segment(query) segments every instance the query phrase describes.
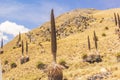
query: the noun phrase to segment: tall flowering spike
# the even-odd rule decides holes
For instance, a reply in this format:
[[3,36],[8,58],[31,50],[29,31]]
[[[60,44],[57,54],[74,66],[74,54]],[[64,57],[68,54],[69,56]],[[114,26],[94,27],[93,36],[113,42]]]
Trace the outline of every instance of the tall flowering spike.
[[2,70],[1,59],[0,62],[0,80],[2,80]]
[[114,15],[115,24],[117,27],[117,17],[115,12]]
[[22,55],[24,55],[24,44],[22,40]]
[[21,41],[21,33],[19,31],[19,37],[18,41]]
[[88,35],[88,49],[91,50],[90,39]]
[[53,59],[56,64],[56,56],[57,48],[56,35],[56,30],[55,25],[54,12],[52,8],[51,13],[51,50],[53,55]]
[[117,12],[118,22],[118,26],[120,29],[120,17],[118,13]]
[[95,45],[96,51],[98,47],[97,42],[97,38],[95,30],[94,33],[94,39]]
[[3,37],[1,40],[1,48],[3,48]]
[[26,54],[28,54],[28,42],[26,40]]

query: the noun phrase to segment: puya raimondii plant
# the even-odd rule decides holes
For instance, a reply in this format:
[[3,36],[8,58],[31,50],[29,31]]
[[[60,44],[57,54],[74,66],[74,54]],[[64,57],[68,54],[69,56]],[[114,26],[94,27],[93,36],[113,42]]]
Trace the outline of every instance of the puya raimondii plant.
[[63,74],[61,65],[57,64],[56,57],[57,51],[57,47],[56,34],[55,21],[53,8],[51,11],[51,52],[53,56],[53,61],[54,63],[50,66],[48,68],[48,80],[62,80],[63,78]]
[[21,47],[22,43],[21,45],[21,33],[19,32],[18,40],[16,44],[18,46],[16,47]]
[[98,48],[98,43],[97,45],[98,37],[96,36],[96,32],[94,30],[94,40],[96,51]]
[[91,49],[90,39],[88,35],[88,46],[89,52]]
[[114,13],[114,15],[115,25],[119,27],[115,30],[115,31],[119,38],[120,38],[120,17],[118,13]]
[[1,40],[1,46],[0,53],[1,55],[4,51],[3,50],[3,37]]
[[22,45],[20,46],[22,46],[21,50],[22,54],[22,56],[20,60],[21,64],[22,64],[29,61],[28,50],[28,42],[26,40],[26,56],[25,58],[24,51],[24,42],[22,40]]

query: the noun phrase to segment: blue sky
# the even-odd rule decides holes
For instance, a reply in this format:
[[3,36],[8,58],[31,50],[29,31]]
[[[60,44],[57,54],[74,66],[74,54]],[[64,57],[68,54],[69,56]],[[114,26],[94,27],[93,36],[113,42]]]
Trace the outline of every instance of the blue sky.
[[[74,9],[81,8],[90,8],[101,9],[116,8],[120,7],[120,5],[119,0],[0,0],[0,28],[0,36],[5,37],[6,35],[6,40],[10,41],[8,40],[12,39],[15,35],[13,34],[15,34],[13,30],[11,31],[7,29],[10,29],[13,24],[13,28],[19,33],[19,31],[17,28],[14,28],[15,27],[21,27],[22,25],[22,29],[20,29],[20,31],[26,32],[41,25],[42,24],[47,21],[49,21],[50,15],[50,10],[53,8],[55,12],[56,17],[57,16],[63,13]],[[1,28],[3,28],[5,27],[3,26],[8,26],[3,30],[4,29],[1,30]],[[14,36],[9,38],[7,37],[9,37],[8,35]],[[1,26],[2,25],[1,24],[5,23],[4,24]],[[10,25],[7,25],[8,24]],[[8,30],[5,30],[6,29]],[[24,30],[25,28],[25,31]],[[9,32],[6,32],[7,31]],[[11,33],[12,32],[14,33]]]

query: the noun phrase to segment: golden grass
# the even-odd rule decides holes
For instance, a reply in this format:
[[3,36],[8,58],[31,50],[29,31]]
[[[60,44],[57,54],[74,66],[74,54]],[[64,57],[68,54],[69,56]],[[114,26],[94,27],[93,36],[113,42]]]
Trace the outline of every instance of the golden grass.
[[[92,16],[98,19],[94,22],[90,23],[91,27],[92,28],[87,29],[83,32],[78,32],[80,33],[73,34],[65,38],[63,38],[57,41],[58,45],[57,56],[57,61],[59,61],[62,59],[64,59],[69,66],[69,69],[67,69],[63,70],[64,78],[66,78],[69,80],[84,80],[89,76],[96,73],[100,72],[100,69],[104,67],[105,68],[109,69],[112,73],[112,75],[106,80],[115,80],[120,79],[120,74],[119,76],[120,70],[120,63],[117,63],[116,58],[116,53],[120,52],[120,43],[116,34],[115,36],[115,27],[113,19],[112,20],[113,14],[110,12],[116,11],[120,12],[120,9],[111,9],[113,10],[97,11],[92,14]],[[37,62],[41,61],[47,65],[51,63],[52,61],[51,49],[50,42],[43,42],[41,43],[43,46],[45,50],[45,53],[40,53],[41,49],[42,50],[38,44],[39,43],[41,39],[40,37],[36,37],[37,39],[35,45],[34,43],[30,43],[29,46],[29,51],[28,53],[30,57],[30,61],[22,65],[20,63],[21,52],[21,48],[12,49],[14,47],[18,37],[16,37],[13,41],[9,42],[4,48],[5,51],[4,54],[1,54],[0,57],[2,61],[3,69],[7,70],[6,71],[3,75],[3,80],[10,80],[13,78],[16,80],[36,80],[40,78],[42,79],[40,80],[47,80],[47,75],[42,71],[38,69],[37,70],[36,64],[37,66]],[[89,34],[91,42],[91,46],[93,53],[95,50],[95,48],[93,38],[93,31],[95,30],[98,37],[98,51],[103,57],[103,62],[99,63],[90,64],[83,62],[82,61],[82,55],[85,54],[89,54],[90,52],[88,51],[87,42],[87,37]],[[57,25],[61,24],[66,18],[68,19],[75,16],[78,13],[72,12],[68,14],[70,15],[66,14],[58,17]],[[4,61],[7,60],[9,61],[9,64],[13,62],[16,62],[17,64],[17,68],[11,69],[10,70],[9,65],[4,65]],[[39,32],[39,28],[33,30],[34,34]],[[22,37],[23,40],[27,40],[27,38],[25,36],[25,34],[23,34]],[[104,16],[105,20],[101,23],[100,22],[101,18],[103,18]],[[106,37],[101,36],[104,32],[106,35]],[[107,27],[110,29],[106,30],[105,31],[105,27]],[[48,22],[47,24],[44,25],[48,25]],[[67,17],[70,16],[69,18]]]

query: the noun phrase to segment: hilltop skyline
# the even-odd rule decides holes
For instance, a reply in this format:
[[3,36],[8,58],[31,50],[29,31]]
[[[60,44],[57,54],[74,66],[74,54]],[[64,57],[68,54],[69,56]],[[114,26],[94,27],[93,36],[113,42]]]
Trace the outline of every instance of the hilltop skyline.
[[[104,0],[106,1],[100,0],[95,0],[94,2],[90,0],[82,0],[72,1],[56,0],[50,0],[52,1],[46,0],[28,0],[1,0],[0,7],[1,12],[0,13],[0,38],[2,38],[2,37],[7,41],[11,40],[16,35],[20,32],[26,32],[37,27],[41,25],[47,21],[49,21],[49,18],[50,10],[53,8],[55,12],[55,16],[57,16],[63,13],[79,8],[88,8],[103,9],[114,8],[118,8],[120,7],[118,1],[119,0]],[[5,27],[1,24],[4,24],[8,27]],[[17,29],[19,26],[19,30]],[[12,29],[10,28],[14,28],[14,30]],[[18,33],[15,32],[17,31]]]

